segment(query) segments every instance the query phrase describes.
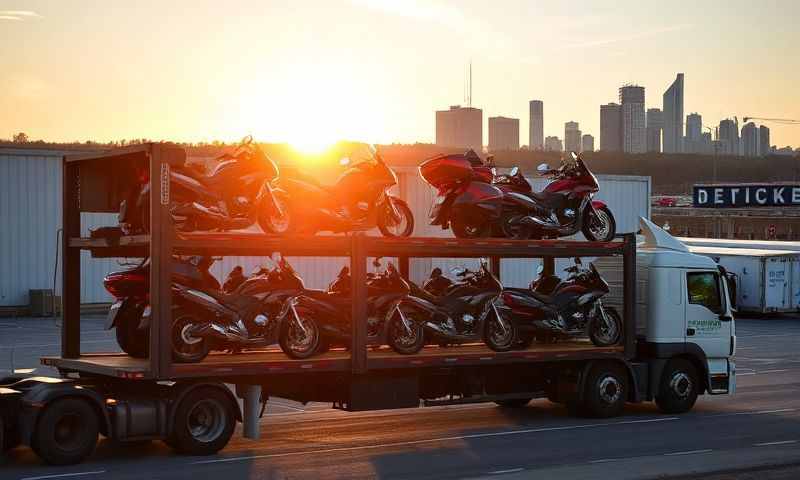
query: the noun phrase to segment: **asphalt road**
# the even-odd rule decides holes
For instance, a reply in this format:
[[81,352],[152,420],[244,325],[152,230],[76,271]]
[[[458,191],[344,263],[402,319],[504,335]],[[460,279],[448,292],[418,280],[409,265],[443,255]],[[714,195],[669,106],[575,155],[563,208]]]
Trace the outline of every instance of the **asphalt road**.
[[[83,464],[70,467],[45,467],[28,448],[14,449],[0,465],[1,479],[85,478],[89,480],[230,478],[263,479],[273,478],[312,479],[339,478],[495,478],[642,479],[678,475],[682,478],[710,478],[702,472],[733,471],[712,478],[756,478],[760,480],[800,478],[800,356],[796,353],[800,339],[800,318],[737,320],[739,347],[737,354],[738,383],[736,396],[701,397],[692,413],[676,416],[663,415],[651,404],[629,405],[623,417],[606,420],[570,418],[564,408],[540,399],[524,409],[506,410],[489,404],[359,413],[334,411],[321,404],[303,406],[280,398],[272,401],[262,425],[262,441],[255,442],[235,437],[225,450],[213,457],[182,457],[159,442],[121,446],[102,440],[95,455]],[[36,345],[57,345],[56,328],[41,321],[36,332],[31,331],[34,322],[17,327],[0,318],[0,369],[5,368],[3,357],[14,344],[16,367],[35,366]],[[86,348],[102,350],[114,343],[98,322],[87,322]]]

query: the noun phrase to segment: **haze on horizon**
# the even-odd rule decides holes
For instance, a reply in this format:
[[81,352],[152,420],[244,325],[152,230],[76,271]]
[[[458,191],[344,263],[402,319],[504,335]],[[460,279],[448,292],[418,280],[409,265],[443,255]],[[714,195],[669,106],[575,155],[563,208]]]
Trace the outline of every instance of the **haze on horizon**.
[[[379,143],[434,142],[434,111],[464,102],[465,65],[473,60],[473,105],[483,109],[485,116],[520,117],[521,143],[527,144],[529,99],[544,100],[545,134],[563,137],[565,121],[579,121],[582,130],[599,138],[599,104],[617,101],[617,88],[626,82],[646,86],[646,107],[661,107],[662,94],[680,71],[686,74],[685,113],[700,112],[706,125],[716,126],[721,118],[750,116],[800,118],[800,56],[797,51],[796,19],[800,17],[800,2],[781,0],[765,2],[729,1],[574,2],[509,0],[490,3],[474,0],[314,0],[294,2],[244,0],[227,2],[142,0],[137,2],[0,0],[0,135],[4,139],[19,131],[50,141],[111,140],[142,137],[183,141],[235,140],[250,132],[260,140],[312,146],[347,138]],[[771,130],[772,144],[800,146],[800,127],[765,123]]]

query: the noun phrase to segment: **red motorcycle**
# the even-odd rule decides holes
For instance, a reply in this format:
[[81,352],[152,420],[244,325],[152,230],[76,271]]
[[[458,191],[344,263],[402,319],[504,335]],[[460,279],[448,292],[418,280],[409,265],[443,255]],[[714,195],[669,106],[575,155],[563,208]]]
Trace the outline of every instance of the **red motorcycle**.
[[588,241],[611,241],[616,233],[616,224],[613,214],[604,202],[592,199],[599,190],[599,184],[596,178],[578,155],[572,152],[569,161],[563,162],[559,169],[552,169],[546,164],[541,164],[537,169],[539,173],[552,179],[542,192],[535,192],[516,166],[509,174],[497,177],[493,183],[503,191],[502,231],[505,237],[520,239],[535,238],[547,238],[567,236],[582,232]]
[[487,237],[500,228],[503,211],[503,191],[497,186],[492,184],[494,176],[491,167],[482,164],[475,153],[470,151],[465,154],[440,155],[423,162],[419,167],[420,174],[424,181],[436,189],[437,193],[429,214],[430,225],[441,225],[442,229],[451,228],[457,238],[474,238]]

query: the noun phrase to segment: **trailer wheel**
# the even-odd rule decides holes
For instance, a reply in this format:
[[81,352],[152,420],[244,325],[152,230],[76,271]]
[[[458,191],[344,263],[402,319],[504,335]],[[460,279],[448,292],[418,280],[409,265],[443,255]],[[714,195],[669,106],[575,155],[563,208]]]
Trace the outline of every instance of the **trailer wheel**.
[[658,394],[655,399],[657,405],[662,412],[670,414],[684,413],[690,410],[695,403],[698,395],[698,388],[699,384],[698,377],[695,367],[687,360],[678,358],[669,361],[662,376]]
[[186,395],[177,407],[173,429],[166,443],[180,453],[190,455],[210,455],[216,453],[227,445],[234,431],[236,420],[235,410],[229,398],[221,391],[215,388],[197,388]]
[[47,463],[53,465],[66,465],[77,464],[92,454],[96,446],[99,430],[99,421],[96,411],[86,400],[79,398],[64,398],[53,402],[41,413],[33,433],[32,446],[37,455]]
[[519,399],[498,400],[494,402],[500,407],[505,408],[521,408],[527,406],[533,398],[517,398]]
[[626,372],[616,364],[608,362],[601,362],[591,367],[584,383],[584,389],[582,401],[576,405],[569,405],[571,410],[582,415],[599,418],[607,418],[617,416],[621,414],[627,399],[628,385],[628,380]]

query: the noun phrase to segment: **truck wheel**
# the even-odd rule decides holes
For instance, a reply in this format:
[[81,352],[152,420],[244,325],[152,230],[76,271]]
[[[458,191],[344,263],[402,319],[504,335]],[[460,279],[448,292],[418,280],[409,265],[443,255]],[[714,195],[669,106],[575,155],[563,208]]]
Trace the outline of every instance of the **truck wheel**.
[[39,418],[33,433],[32,446],[37,455],[47,463],[53,465],[66,465],[77,464],[92,454],[96,446],[99,430],[99,420],[94,409],[86,400],[78,398],[65,398],[55,401],[45,408]]
[[593,365],[590,369],[584,384],[583,400],[580,404],[570,408],[577,413],[596,418],[607,418],[621,415],[626,402],[628,390],[628,381],[626,372],[615,363],[603,362]]
[[695,403],[698,395],[699,382],[697,373],[695,368],[689,361],[682,359],[674,359],[669,361],[662,376],[658,394],[655,399],[657,405],[662,412],[670,414],[684,413],[690,410]]
[[227,395],[218,389],[205,387],[196,389],[188,393],[177,406],[173,428],[169,438],[166,443],[180,453],[190,455],[210,455],[216,453],[227,445],[234,431],[236,420],[235,409]]
[[533,398],[520,398],[518,399],[498,400],[494,402],[500,407],[505,408],[521,408],[527,406]]

